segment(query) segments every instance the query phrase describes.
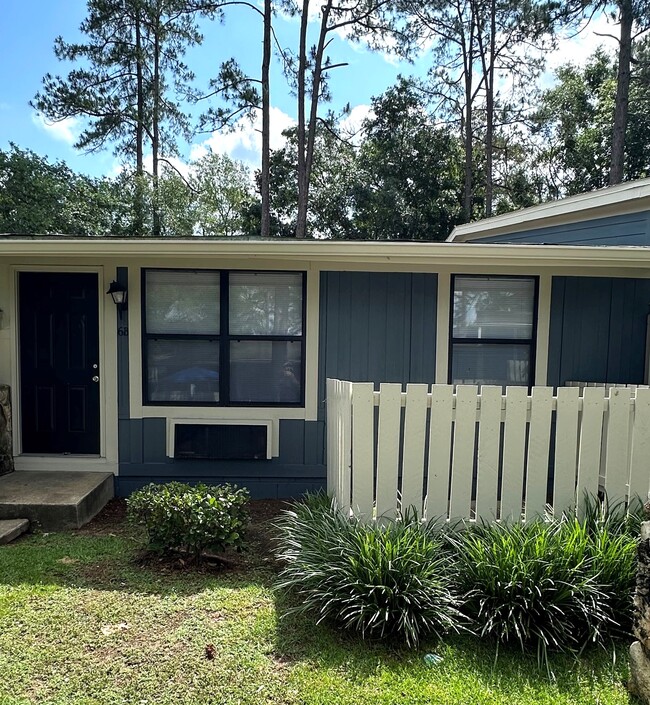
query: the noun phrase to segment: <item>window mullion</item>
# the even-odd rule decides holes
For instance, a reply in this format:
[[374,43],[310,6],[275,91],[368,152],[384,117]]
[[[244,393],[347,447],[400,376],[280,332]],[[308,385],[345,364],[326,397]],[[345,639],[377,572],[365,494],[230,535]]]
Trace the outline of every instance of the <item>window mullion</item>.
[[220,276],[220,334],[220,399],[222,404],[230,404],[230,348],[229,325],[229,272],[221,269]]

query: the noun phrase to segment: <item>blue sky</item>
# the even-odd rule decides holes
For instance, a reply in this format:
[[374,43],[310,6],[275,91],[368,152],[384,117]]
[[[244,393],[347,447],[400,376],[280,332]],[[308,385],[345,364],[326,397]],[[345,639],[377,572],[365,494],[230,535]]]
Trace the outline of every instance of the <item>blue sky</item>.
[[[70,66],[56,60],[53,51],[54,38],[60,34],[67,42],[81,38],[78,28],[85,15],[86,0],[1,0],[2,22],[0,29],[0,44],[2,55],[0,63],[0,149],[6,149],[11,142],[53,159],[64,159],[72,168],[91,174],[108,173],[115,168],[115,159],[108,150],[97,154],[85,155],[73,149],[72,143],[79,126],[67,124],[48,126],[39,121],[29,103],[41,86],[42,77],[47,73],[66,74]],[[210,77],[216,74],[220,63],[231,56],[236,57],[247,71],[258,75],[261,57],[261,28],[257,15],[247,8],[236,7],[230,11],[224,24],[216,22],[203,25],[204,44],[188,53],[188,61],[196,72],[198,85],[206,86]],[[394,83],[400,71],[410,73],[412,69],[409,65],[398,66],[378,54],[335,37],[330,56],[337,62],[344,61],[350,65],[333,71],[333,108],[339,108],[349,102],[351,106],[368,105],[373,95],[378,95]],[[272,87],[273,122],[277,132],[289,125],[296,112],[295,99],[290,95],[277,58],[273,66]],[[229,151],[252,162],[256,146],[245,147],[250,141],[250,135],[237,139],[232,135],[224,135],[222,140],[213,140],[210,144],[216,146],[224,145]],[[298,31],[297,20],[278,18],[275,24],[278,37],[283,44],[295,43]],[[209,136],[199,134],[190,145],[182,145],[183,158],[198,153]]]
[[[52,159],[64,159],[73,169],[93,175],[113,173],[118,165],[110,151],[87,155],[74,150],[72,143],[81,126],[73,124],[46,125],[28,104],[40,87],[44,73],[65,74],[70,68],[56,59],[53,52],[54,38],[60,34],[67,42],[81,38],[78,28],[86,13],[86,0],[0,0],[2,23],[0,27],[0,44],[2,55],[0,63],[0,149],[6,149],[11,142]],[[336,37],[329,52],[334,62],[347,62],[348,66],[332,71],[332,108],[338,109],[347,103],[354,109],[353,118],[359,120],[366,114],[372,97],[378,95],[395,82],[398,74],[425,73],[428,57],[423,57],[416,65],[400,64],[383,55]],[[261,27],[257,15],[247,8],[237,7],[230,11],[223,25],[217,22],[202,25],[206,41],[188,55],[188,62],[196,72],[198,86],[207,86],[208,79],[217,73],[220,63],[233,55],[250,74],[258,74],[261,54]],[[257,163],[259,152],[259,135],[246,123],[239,132],[196,136],[190,145],[181,145],[181,158],[186,161],[211,149],[242,159],[253,166]],[[289,126],[295,117],[295,98],[290,95],[277,58],[273,66],[271,91],[272,97],[272,146],[280,146],[281,130]],[[564,42],[549,61],[551,67],[569,59],[578,60],[585,58],[601,40],[590,30],[577,41]],[[281,44],[295,46],[298,34],[298,20],[278,17],[274,24]]]

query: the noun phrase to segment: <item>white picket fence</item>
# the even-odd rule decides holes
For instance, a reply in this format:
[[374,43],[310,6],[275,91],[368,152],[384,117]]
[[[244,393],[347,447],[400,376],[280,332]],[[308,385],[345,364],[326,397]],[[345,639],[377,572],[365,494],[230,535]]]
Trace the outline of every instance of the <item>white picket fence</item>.
[[327,379],[327,487],[342,508],[365,518],[391,516],[412,505],[424,519],[528,519],[553,512],[557,515],[581,504],[586,493],[594,495],[601,489],[613,503],[637,495],[645,501],[650,487],[650,389],[638,387],[561,387],[556,390],[548,387],[519,387],[465,386],[409,384],[404,392],[400,384],[382,384],[378,393],[372,383],[356,383]]

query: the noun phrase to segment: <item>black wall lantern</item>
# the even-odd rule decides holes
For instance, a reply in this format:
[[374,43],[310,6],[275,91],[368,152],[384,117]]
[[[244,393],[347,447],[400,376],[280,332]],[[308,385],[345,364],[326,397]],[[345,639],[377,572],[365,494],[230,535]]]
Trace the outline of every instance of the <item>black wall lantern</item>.
[[110,284],[107,292],[106,293],[111,295],[113,301],[117,307],[118,312],[121,318],[122,311],[126,309],[127,305],[127,287],[118,281],[113,280]]

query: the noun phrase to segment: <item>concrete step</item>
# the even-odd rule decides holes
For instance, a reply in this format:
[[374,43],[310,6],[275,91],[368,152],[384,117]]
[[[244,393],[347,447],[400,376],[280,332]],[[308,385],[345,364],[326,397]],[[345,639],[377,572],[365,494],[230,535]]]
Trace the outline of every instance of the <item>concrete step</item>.
[[27,531],[29,527],[29,520],[25,519],[5,519],[0,521],[0,545],[9,543],[19,536]]
[[75,471],[18,471],[0,477],[0,520],[26,518],[44,531],[55,531],[72,528],[78,528],[91,520],[106,504],[114,495],[114,479],[112,473]]

